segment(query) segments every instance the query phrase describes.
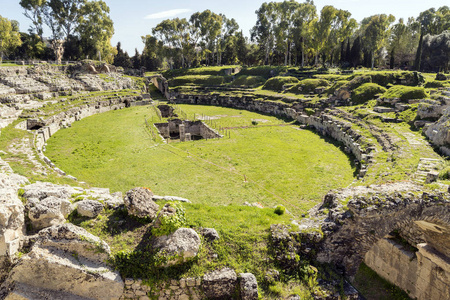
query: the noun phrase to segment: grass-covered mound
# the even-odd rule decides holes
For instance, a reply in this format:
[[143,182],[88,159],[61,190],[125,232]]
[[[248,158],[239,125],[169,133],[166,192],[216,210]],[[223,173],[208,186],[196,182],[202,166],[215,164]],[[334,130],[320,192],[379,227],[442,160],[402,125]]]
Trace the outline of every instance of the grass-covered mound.
[[244,68],[237,74],[240,75],[260,76],[267,79],[271,77],[276,76],[281,73],[286,72],[288,68],[283,66],[257,66],[255,67],[250,67]]
[[321,87],[326,87],[330,84],[327,80],[323,79],[304,79],[286,91],[291,93],[298,94],[307,94],[313,92],[316,88]]
[[230,69],[235,69],[233,70],[239,69],[239,66],[235,65],[228,65],[224,66],[215,66],[203,67],[193,68],[175,69],[167,70],[161,73],[166,78],[170,78],[183,76],[190,75],[207,75],[222,76],[226,75],[226,71]]
[[396,85],[397,84],[412,86],[422,85],[426,81],[423,75],[417,72],[405,71],[371,71],[367,72],[354,74],[352,79],[362,75],[363,76],[371,76],[371,82],[375,83],[382,86],[386,87],[390,84]]
[[369,100],[374,99],[377,94],[381,94],[386,93],[387,89],[375,83],[365,83],[353,90],[351,98],[356,103],[363,103]]
[[349,81],[342,85],[342,88],[344,88],[348,90],[353,90],[366,83],[368,83],[372,82],[372,80],[371,76],[367,75],[358,75],[360,76],[356,76]]
[[[306,130],[301,131],[277,118],[250,112],[218,107],[179,105],[191,120],[194,114],[216,117],[211,126],[228,128],[232,138],[214,139],[180,143],[175,142],[168,145],[153,141],[145,126],[145,120],[159,122],[152,107],[140,107],[108,112],[90,117],[74,123],[71,128],[58,131],[48,142],[46,154],[58,167],[81,180],[98,187],[108,187],[113,191],[126,191],[137,186],[145,186],[151,188],[156,194],[181,196],[189,199],[195,203],[214,205],[241,204],[245,201],[262,203],[264,207],[272,207],[277,204],[283,204],[291,211],[304,212],[318,201],[331,189],[346,186],[353,180],[353,169],[350,163],[351,159],[335,146],[316,134]],[[251,125],[254,120],[260,125]]]
[[417,99],[423,99],[429,96],[424,87],[415,87],[409,86],[397,85],[388,89],[383,95],[384,98],[398,98],[402,100]]
[[233,86],[242,87],[256,87],[260,86],[264,84],[266,80],[265,78],[261,76],[241,75],[237,77],[236,77],[234,81],[230,84]]
[[204,75],[187,75],[183,76],[175,77],[169,80],[169,84],[171,87],[187,85],[215,86],[221,85],[231,81],[233,77],[229,76]]
[[295,84],[299,82],[297,78],[288,76],[276,76],[278,77],[269,78],[271,79],[267,80],[262,89],[276,91],[280,91],[282,90],[284,85],[289,84]]

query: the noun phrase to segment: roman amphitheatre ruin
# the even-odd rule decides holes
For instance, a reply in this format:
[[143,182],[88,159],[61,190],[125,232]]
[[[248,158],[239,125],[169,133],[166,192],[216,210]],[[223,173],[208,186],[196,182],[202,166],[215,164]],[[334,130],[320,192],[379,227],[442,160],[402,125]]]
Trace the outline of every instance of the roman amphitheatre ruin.
[[[448,75],[402,71],[313,72],[297,68],[224,66],[193,69],[137,77],[127,76],[109,64],[101,67],[85,62],[69,65],[38,64],[0,68],[0,227],[1,299],[259,299],[280,299],[276,288],[290,291],[284,299],[360,299],[371,285],[391,284],[399,299],[450,299],[450,224],[449,167],[445,157],[450,155],[450,79]],[[184,85],[185,76],[221,77],[222,84]],[[279,90],[259,89],[242,82],[257,74],[265,87],[280,82]],[[360,87],[371,85],[379,87],[374,95],[363,95]],[[285,84],[283,78],[295,78]]]

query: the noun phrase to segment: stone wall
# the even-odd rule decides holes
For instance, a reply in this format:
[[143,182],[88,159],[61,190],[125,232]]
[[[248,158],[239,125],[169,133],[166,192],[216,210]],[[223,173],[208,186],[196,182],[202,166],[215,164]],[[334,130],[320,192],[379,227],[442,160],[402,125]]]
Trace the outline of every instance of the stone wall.
[[[118,98],[110,100],[94,102],[77,107],[69,109],[66,111],[62,112],[50,117],[46,120],[34,121],[27,120],[27,125],[33,126],[37,123],[44,125],[35,132],[34,144],[40,158],[46,162],[51,167],[60,174],[64,176],[66,173],[55,167],[55,165],[44,155],[45,145],[50,137],[62,128],[70,127],[72,123],[93,115],[113,110],[121,109],[141,98],[138,96],[134,97]],[[74,179],[71,175],[70,177]]]
[[437,299],[450,299],[450,288],[449,284],[450,274],[450,266],[441,255],[426,244],[418,244],[418,252],[413,252],[395,241],[391,239],[380,239],[366,254],[364,260],[366,264],[384,278],[408,293],[410,297],[420,300]]
[[129,278],[125,280],[125,288],[121,299],[134,299],[145,300],[149,299],[168,300],[196,300],[205,299],[201,288],[201,278],[185,278],[178,280],[171,280],[168,282],[152,287],[143,283],[141,279],[133,279]]

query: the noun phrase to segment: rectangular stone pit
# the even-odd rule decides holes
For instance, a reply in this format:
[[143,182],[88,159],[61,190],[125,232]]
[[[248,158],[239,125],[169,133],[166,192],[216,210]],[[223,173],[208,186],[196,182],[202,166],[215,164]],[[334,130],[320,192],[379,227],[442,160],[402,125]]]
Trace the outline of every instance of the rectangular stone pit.
[[183,142],[184,141],[206,139],[221,138],[222,136],[214,130],[201,121],[193,121],[176,119],[172,119],[165,123],[155,123],[154,125],[158,130],[161,136],[165,139],[178,139]]

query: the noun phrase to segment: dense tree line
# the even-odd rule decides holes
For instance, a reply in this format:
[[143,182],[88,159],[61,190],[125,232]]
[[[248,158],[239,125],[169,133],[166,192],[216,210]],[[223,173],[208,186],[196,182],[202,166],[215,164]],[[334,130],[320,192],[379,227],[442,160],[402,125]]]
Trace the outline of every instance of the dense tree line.
[[[147,69],[191,67],[201,65],[217,65],[222,64],[315,66],[366,67],[384,66],[392,68],[410,68],[432,70],[448,70],[448,46],[450,42],[445,31],[450,31],[450,9],[446,5],[436,10],[432,8],[423,12],[416,18],[412,17],[406,20],[400,19],[396,24],[394,15],[379,14],[364,18],[359,24],[351,16],[350,12],[336,8],[330,5],[323,7],[319,13],[311,0],[300,3],[294,0],[287,0],[283,2],[265,2],[256,11],[257,21],[250,33],[250,40],[245,37],[234,19],[229,19],[223,15],[219,15],[207,10],[195,13],[188,19],[175,18],[162,21],[152,31],[152,35],[143,36],[145,47],[141,56],[142,63]],[[439,35],[439,51],[428,46]]]
[[[114,32],[113,23],[109,15],[109,8],[104,1],[72,0],[21,0],[20,4],[24,9],[24,14],[32,23],[28,33],[20,33],[20,38],[21,42],[15,49],[11,49],[8,53],[10,57],[18,57],[26,59],[30,58],[37,59],[55,59],[78,60],[87,58],[100,58],[109,62],[112,62],[116,53],[116,48],[112,47],[110,41]],[[44,38],[44,28],[50,32],[49,38]]]
[[[18,33],[18,22],[1,18],[0,22],[3,44],[0,43],[0,52],[14,57],[35,58],[50,58],[55,56],[58,41],[62,44],[64,58],[70,60],[89,58],[99,58],[127,68],[154,70],[161,68],[178,68],[208,65],[240,64],[245,65],[281,65],[306,66],[375,67],[406,68],[420,70],[449,70],[449,54],[450,10],[448,6],[428,9],[417,16],[396,21],[393,15],[378,14],[365,18],[359,23],[351,16],[350,12],[327,5],[318,11],[312,0],[301,3],[294,0],[264,3],[255,11],[257,20],[247,39],[235,20],[208,10],[194,13],[188,18],[176,18],[164,20],[155,26],[149,34],[142,37],[144,48],[141,54],[136,50],[132,57],[122,49],[119,42],[115,48],[111,46],[110,40],[114,32],[113,23],[109,16],[109,8],[103,0],[21,0],[20,4],[25,10],[25,16],[31,20],[32,25],[28,33]],[[43,38],[44,27],[52,32],[49,41]]]

